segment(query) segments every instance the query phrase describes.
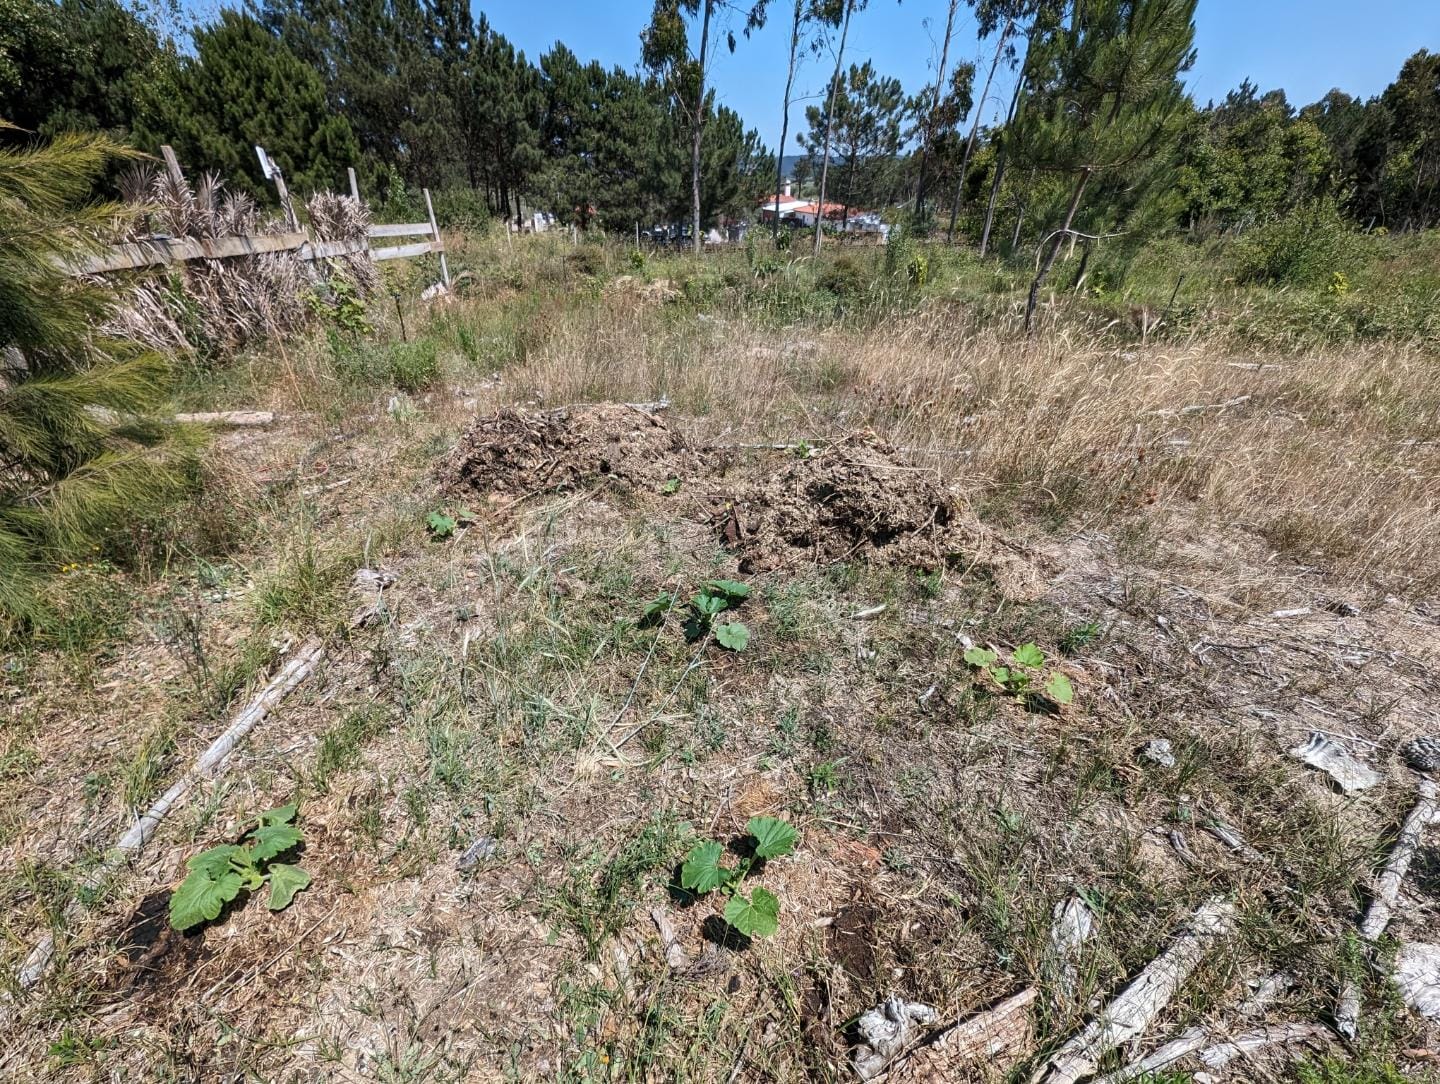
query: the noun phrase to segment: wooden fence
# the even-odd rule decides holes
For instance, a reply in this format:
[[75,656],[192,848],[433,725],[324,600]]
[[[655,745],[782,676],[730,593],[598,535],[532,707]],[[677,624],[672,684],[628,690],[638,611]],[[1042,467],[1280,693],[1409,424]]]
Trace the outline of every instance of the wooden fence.
[[[285,233],[223,236],[215,239],[155,237],[114,246],[71,267],[75,274],[98,274],[199,260],[211,260],[289,252],[308,262],[367,251],[374,261],[413,258],[433,253],[439,255],[442,281],[448,289],[450,280],[443,239],[439,230],[428,188],[422,190],[429,219],[425,222],[371,225],[364,241],[318,241],[306,230],[300,228],[282,178],[274,163],[270,161],[285,216],[293,228]],[[169,146],[162,148],[167,168],[177,181],[184,181],[173,152]],[[422,241],[376,247],[371,244],[374,239],[424,237]],[[350,172],[351,195],[360,199],[353,168]]]

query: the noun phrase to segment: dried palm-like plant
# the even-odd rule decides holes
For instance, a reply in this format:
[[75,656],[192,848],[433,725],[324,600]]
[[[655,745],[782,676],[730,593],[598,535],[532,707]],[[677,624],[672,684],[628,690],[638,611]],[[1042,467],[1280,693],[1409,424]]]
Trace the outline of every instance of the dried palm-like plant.
[[[210,360],[255,340],[294,332],[314,317],[312,307],[304,303],[308,295],[325,289],[322,269],[301,259],[296,251],[212,260],[199,260],[138,274],[107,328],[161,349],[200,354]],[[162,237],[207,240],[284,232],[287,227],[277,216],[262,218],[250,196],[225,190],[222,179],[207,173],[195,186],[162,170],[143,166],[130,169],[119,179],[124,198],[145,210],[136,217],[132,240]],[[356,241],[358,251],[328,262],[328,276],[341,276],[363,297],[378,289],[379,276],[364,244],[370,222],[367,210],[356,200],[326,192],[313,196],[306,207],[313,234],[320,241]]]

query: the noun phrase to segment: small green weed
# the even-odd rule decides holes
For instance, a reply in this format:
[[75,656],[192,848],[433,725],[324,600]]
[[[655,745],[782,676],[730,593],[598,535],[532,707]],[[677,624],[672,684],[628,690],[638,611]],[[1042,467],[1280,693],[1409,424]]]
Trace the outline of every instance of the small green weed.
[[1304,1062],[1296,1066],[1296,1078],[1300,1084],[1405,1084],[1409,1078],[1393,1065],[1366,1058],[1357,1063],[1348,1059],[1326,1058],[1318,1062]]
[[426,518],[426,525],[432,537],[439,541],[453,536],[459,525],[459,521],[453,516],[443,511],[431,511]]
[[733,867],[721,866],[724,844],[714,840],[702,841],[693,847],[681,869],[681,887],[699,896],[716,889],[728,897],[724,912],[726,923],[747,937],[773,935],[778,929],[779,900],[775,895],[762,887],[756,887],[749,897],[739,891],[742,882],[758,863],[793,853],[799,835],[793,826],[775,818],[756,816],[747,821],[746,830],[753,843],[753,853]]
[[1059,648],[1062,654],[1073,655],[1096,641],[1100,637],[1101,629],[1100,621],[1092,621],[1067,627],[1059,640]]
[[217,918],[225,906],[244,890],[255,890],[268,883],[269,889],[267,904],[271,911],[282,910],[292,902],[295,894],[311,883],[310,873],[297,866],[275,860],[303,843],[303,833],[293,824],[298,808],[293,803],[261,814],[256,827],[247,832],[245,844],[224,844],[204,851],[188,860],[189,875],[172,894],[169,905],[169,916],[172,927],[183,931]]
[[[1020,646],[1011,654],[1011,666],[998,665],[999,656],[997,652],[989,648],[971,647],[964,652],[965,662],[990,678],[1008,694],[1022,700],[1035,695],[1034,686],[1047,657],[1032,641]],[[1066,675],[1058,671],[1052,671],[1043,686],[1044,695],[1057,704],[1064,705],[1071,703],[1074,695],[1071,683]]]

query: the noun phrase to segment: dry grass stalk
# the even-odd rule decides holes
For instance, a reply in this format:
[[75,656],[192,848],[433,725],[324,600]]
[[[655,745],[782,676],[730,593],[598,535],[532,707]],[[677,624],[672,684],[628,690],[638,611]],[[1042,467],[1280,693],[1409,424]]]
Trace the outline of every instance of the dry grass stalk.
[[[249,342],[293,332],[314,318],[306,299],[315,287],[315,270],[293,252],[193,262],[138,276],[128,285],[106,331],[158,349],[186,353],[196,349],[238,348]],[[249,196],[225,192],[220,178],[208,173],[192,188],[188,181],[177,184],[165,170],[141,169],[128,174],[122,187],[129,200],[146,205],[146,213],[139,218],[144,235],[212,240],[227,236],[282,233],[289,227],[278,217],[261,219]],[[368,208],[352,199],[322,191],[305,205],[313,234],[321,241],[364,241],[370,222]],[[367,251],[339,256],[332,264],[363,298],[378,289],[379,275]]]
[[1221,340],[1201,340],[1136,349],[1061,334],[1018,344],[1001,329],[958,326],[945,309],[922,309],[873,331],[824,333],[823,348],[801,354],[774,348],[767,333],[738,321],[676,332],[644,304],[620,304],[556,314],[527,346],[525,365],[507,389],[518,401],[543,396],[548,401],[637,400],[666,393],[683,413],[715,415],[713,438],[743,434],[747,443],[814,443],[842,435],[832,418],[852,431],[873,429],[887,442],[990,491],[1089,519],[1147,509],[1199,514],[1252,529],[1288,556],[1326,563],[1347,577],[1378,576],[1407,593],[1440,581],[1440,554],[1426,541],[1440,526],[1440,375],[1426,352],[1406,344],[1346,345],[1255,370],[1235,368],[1235,355]]

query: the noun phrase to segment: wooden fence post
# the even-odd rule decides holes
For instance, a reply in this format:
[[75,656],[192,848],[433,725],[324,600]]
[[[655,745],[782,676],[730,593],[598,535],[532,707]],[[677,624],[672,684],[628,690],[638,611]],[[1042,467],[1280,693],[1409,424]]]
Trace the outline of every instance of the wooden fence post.
[[359,204],[360,198],[356,173],[353,167],[347,167],[348,177],[351,197]]
[[448,290],[451,284],[446,256],[443,247],[443,243],[433,208],[430,192],[428,188],[422,189],[427,207],[428,216],[433,238],[438,247],[442,282]]
[[264,176],[275,184],[282,208],[291,231],[299,231],[298,219],[280,167],[258,143],[255,148]]
[[172,147],[167,144],[160,147],[167,171],[172,183],[177,190],[183,190],[185,182],[177,157]]

